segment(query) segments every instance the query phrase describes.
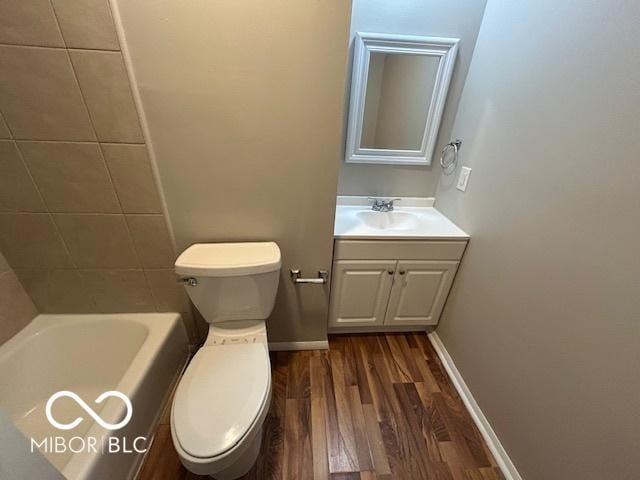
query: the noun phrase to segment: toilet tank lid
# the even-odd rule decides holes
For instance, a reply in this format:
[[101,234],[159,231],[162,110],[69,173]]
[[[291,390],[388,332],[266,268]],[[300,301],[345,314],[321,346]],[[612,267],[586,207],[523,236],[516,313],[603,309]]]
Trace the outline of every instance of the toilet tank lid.
[[277,271],[281,266],[281,258],[279,246],[274,242],[247,242],[245,243],[204,243],[191,245],[178,257],[175,263],[176,274],[183,275],[219,277],[249,275]]

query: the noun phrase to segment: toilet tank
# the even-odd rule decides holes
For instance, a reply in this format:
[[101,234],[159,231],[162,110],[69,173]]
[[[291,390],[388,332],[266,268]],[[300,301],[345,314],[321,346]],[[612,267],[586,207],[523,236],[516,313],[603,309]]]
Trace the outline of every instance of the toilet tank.
[[258,320],[265,319],[272,313],[278,287],[281,264],[280,250],[275,242],[253,242],[249,243],[217,243],[195,244],[186,249],[175,262],[175,272],[185,280],[185,289],[194,304],[208,323],[227,322],[233,320]]

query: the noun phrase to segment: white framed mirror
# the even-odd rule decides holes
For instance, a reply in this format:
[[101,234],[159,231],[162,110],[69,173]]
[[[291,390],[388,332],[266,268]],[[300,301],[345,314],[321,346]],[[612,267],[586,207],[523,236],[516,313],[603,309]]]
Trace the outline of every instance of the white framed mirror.
[[354,59],[348,120],[345,161],[351,163],[364,163],[430,165],[456,57],[459,39],[366,33],[357,32],[355,42]]

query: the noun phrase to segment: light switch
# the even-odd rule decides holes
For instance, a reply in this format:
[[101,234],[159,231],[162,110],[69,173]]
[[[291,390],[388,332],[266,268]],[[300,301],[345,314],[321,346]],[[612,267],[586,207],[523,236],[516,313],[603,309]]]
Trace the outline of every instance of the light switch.
[[461,169],[457,184],[456,183],[456,188],[461,191],[466,191],[466,190],[470,175],[472,169],[470,167],[463,166]]

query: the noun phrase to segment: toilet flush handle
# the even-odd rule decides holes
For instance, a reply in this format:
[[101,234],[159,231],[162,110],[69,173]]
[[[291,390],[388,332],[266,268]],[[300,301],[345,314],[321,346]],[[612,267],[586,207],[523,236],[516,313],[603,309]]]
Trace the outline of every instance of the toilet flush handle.
[[198,281],[197,278],[192,277],[188,277],[186,278],[180,278],[176,281],[179,283],[183,283],[186,286],[194,287],[198,285]]

